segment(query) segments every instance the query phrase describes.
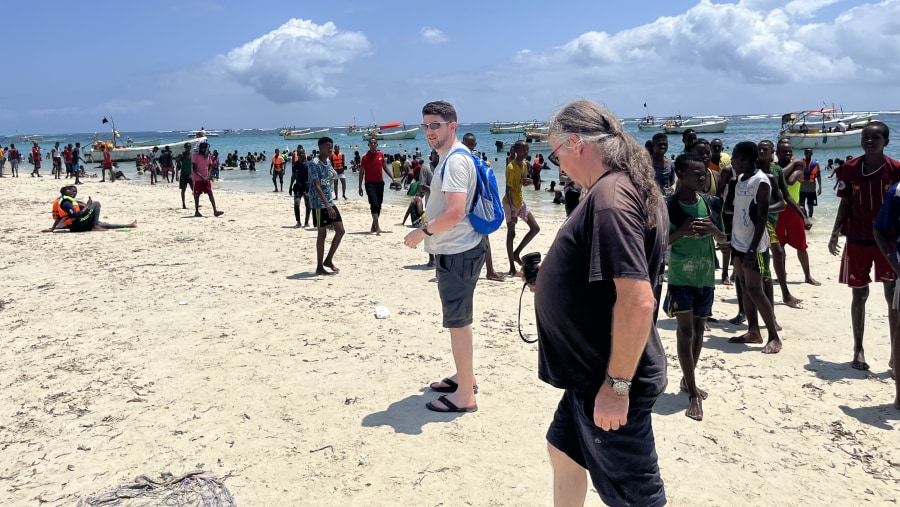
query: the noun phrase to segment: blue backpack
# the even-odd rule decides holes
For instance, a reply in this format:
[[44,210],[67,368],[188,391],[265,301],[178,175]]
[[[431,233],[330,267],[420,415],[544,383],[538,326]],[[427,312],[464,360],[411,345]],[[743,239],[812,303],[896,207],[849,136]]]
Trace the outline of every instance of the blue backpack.
[[491,168],[484,160],[473,154],[467,149],[459,148],[449,154],[442,165],[441,174],[442,181],[446,164],[450,157],[457,153],[464,153],[470,156],[474,162],[477,186],[471,209],[467,213],[470,222],[476,232],[486,235],[494,232],[501,226],[504,220],[504,214],[502,202],[502,196],[499,191],[494,173]]

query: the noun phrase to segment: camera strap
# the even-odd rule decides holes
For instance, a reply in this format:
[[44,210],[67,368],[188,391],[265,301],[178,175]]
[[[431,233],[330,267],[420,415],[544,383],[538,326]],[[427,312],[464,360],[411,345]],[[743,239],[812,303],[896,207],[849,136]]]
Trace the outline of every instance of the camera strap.
[[520,337],[525,343],[532,344],[538,342],[538,337],[533,340],[528,340],[524,335],[522,331],[521,321],[522,311],[522,304],[524,293],[528,285],[527,283],[524,283],[520,295],[518,315],[518,329]]

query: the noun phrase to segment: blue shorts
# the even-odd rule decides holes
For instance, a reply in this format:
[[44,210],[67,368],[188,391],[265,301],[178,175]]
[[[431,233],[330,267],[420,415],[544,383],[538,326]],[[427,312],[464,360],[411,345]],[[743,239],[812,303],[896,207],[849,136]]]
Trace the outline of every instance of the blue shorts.
[[651,411],[656,398],[631,398],[627,419],[627,424],[614,431],[604,431],[595,425],[593,419],[593,406],[594,394],[582,396],[571,390],[566,390],[559,404],[546,436],[547,441],[589,472],[594,486],[604,503],[613,506],[637,506],[654,507],[666,504],[664,485],[660,475],[651,421]]
[[448,328],[461,328],[473,323],[473,308],[474,290],[484,264],[486,248],[484,241],[480,241],[476,246],[467,251],[450,255],[434,254],[439,295],[442,303],[443,327]]
[[714,287],[700,287],[669,285],[667,295],[664,302],[663,309],[668,317],[675,317],[676,314],[692,311],[692,316],[700,318],[705,318],[712,315],[711,310],[713,303]]

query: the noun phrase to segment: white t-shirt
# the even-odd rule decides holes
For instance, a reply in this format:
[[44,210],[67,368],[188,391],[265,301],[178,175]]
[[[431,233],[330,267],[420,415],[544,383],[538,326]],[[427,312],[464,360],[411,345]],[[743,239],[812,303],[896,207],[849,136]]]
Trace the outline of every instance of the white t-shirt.
[[[733,248],[741,253],[750,250],[755,227],[753,220],[755,219],[757,211],[755,201],[759,185],[762,184],[769,185],[768,176],[761,170],[757,169],[755,173],[746,179],[739,177],[735,186],[734,212],[731,243]],[[768,233],[763,223],[764,231],[756,250],[758,254],[767,251],[770,240]],[[766,216],[761,219],[766,221]]]
[[[447,151],[441,154],[431,182],[431,194],[425,210],[426,220],[432,220],[446,210],[447,204],[445,192],[466,192],[466,211],[470,210],[477,187],[477,183],[475,166],[469,151],[458,139]],[[448,231],[437,232],[425,238],[424,247],[427,253],[449,255],[467,251],[478,245],[483,239],[483,235],[474,230],[468,218],[464,218]],[[449,154],[458,149],[463,150],[448,158]]]

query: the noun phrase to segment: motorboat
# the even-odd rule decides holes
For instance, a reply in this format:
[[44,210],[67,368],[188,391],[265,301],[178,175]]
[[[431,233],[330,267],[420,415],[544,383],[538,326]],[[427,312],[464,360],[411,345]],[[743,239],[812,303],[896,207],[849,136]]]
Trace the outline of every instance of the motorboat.
[[[374,125],[362,134],[362,138],[366,140],[374,138],[380,140],[407,140],[416,139],[420,128],[418,127],[408,128],[401,122],[393,122],[376,127]],[[399,130],[387,131],[385,130],[401,127],[404,127]]]
[[[869,113],[837,114],[834,108],[787,113],[783,115],[779,139],[788,138],[796,151],[808,148],[817,149],[836,149],[859,148],[861,144],[862,128],[875,116]],[[843,128],[838,122],[843,122]]]
[[718,133],[724,133],[729,123],[728,118],[715,119],[697,122],[696,119],[691,119],[677,123],[666,123],[663,128],[663,132],[667,134],[682,134],[688,129],[693,129],[697,134]]
[[330,129],[328,128],[313,130],[309,128],[304,128],[306,129],[292,130],[285,131],[282,138],[287,141],[317,139],[326,136]]

